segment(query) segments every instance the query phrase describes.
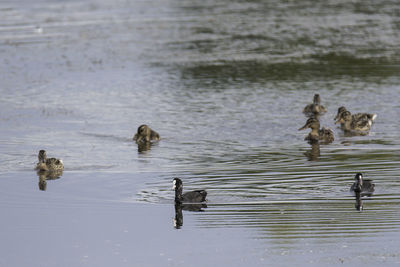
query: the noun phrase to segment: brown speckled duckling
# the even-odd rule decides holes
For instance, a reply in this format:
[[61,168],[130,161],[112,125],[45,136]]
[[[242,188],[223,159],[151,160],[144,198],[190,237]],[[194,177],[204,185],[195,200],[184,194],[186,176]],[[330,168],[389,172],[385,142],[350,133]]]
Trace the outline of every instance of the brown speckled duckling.
[[304,126],[299,129],[299,130],[303,130],[307,128],[311,128],[311,131],[307,137],[304,139],[311,142],[315,142],[320,141],[324,143],[330,143],[334,141],[334,136],[332,130],[325,128],[320,129],[320,124],[317,118],[309,118]]
[[62,160],[54,158],[47,158],[46,151],[44,150],[40,150],[38,156],[38,162],[35,169],[37,170],[44,171],[51,171],[49,172],[56,171],[60,171],[64,170],[64,166]]
[[[377,116],[377,114],[367,113],[355,113],[357,114],[352,114],[352,118],[356,120],[362,119],[366,119],[369,120],[374,121]],[[344,106],[342,106],[338,108],[338,110],[337,114],[334,119],[335,121],[339,119],[341,113],[348,111]]]
[[343,130],[347,132],[354,132],[362,134],[363,133],[368,133],[371,127],[373,121],[367,117],[365,116],[361,116],[357,117],[352,115],[349,111],[344,111],[339,114],[339,116],[337,120],[336,120],[335,124],[340,123]]
[[[337,114],[334,119],[336,124],[340,122],[342,130],[351,131],[351,126],[345,124],[344,120],[341,120],[342,118],[345,119],[344,118],[343,114],[345,113],[345,117],[346,116],[351,115],[351,120],[353,123],[355,125],[359,124],[360,125],[365,123],[373,125],[372,124],[372,123],[375,119],[377,116],[377,114],[367,113],[360,113],[352,114],[343,106],[338,108],[338,110]],[[364,127],[358,126],[359,129],[359,127],[367,129]],[[357,128],[357,126],[354,126],[354,128]],[[358,129],[353,129],[353,130],[357,130]],[[360,130],[363,131],[367,131],[365,130]],[[346,113],[344,112],[348,112],[349,113]]]
[[320,103],[321,101],[320,96],[319,94],[315,94],[313,99],[313,103],[312,104],[308,104],[303,110],[303,113],[307,115],[321,115],[327,112],[326,108],[322,105]]
[[150,126],[144,125],[140,125],[138,128],[137,133],[134,135],[133,140],[135,140],[137,143],[144,142],[159,141],[160,139],[160,135],[149,127]]

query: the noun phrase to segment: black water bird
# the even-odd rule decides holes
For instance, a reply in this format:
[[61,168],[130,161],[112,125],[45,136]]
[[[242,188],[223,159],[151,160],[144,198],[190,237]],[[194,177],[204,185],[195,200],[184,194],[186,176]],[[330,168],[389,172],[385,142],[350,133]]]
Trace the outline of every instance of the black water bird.
[[206,201],[207,192],[204,190],[198,190],[187,192],[183,194],[182,193],[183,189],[183,185],[181,179],[177,178],[173,178],[173,188],[175,191],[175,202],[176,204],[187,203],[198,203]]
[[371,182],[373,181],[371,180],[367,180],[363,179],[363,175],[361,173],[357,173],[354,178],[355,178],[355,182],[353,184],[350,189],[350,191],[357,193],[355,194],[359,193],[363,195],[367,195],[371,196],[374,191],[375,184]]

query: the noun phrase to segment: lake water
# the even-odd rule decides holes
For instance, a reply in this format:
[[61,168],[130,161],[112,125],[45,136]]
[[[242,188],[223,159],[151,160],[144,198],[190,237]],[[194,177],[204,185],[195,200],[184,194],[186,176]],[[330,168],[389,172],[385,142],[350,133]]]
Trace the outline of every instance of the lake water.
[[[0,213],[0,266],[292,266],[295,261],[297,266],[397,266],[400,262],[400,7],[396,1],[249,1],[139,0],[37,1],[18,0],[0,2]],[[301,111],[318,92],[328,112],[320,118],[321,126],[333,129],[335,141],[328,145],[312,146],[303,140],[309,131],[297,131],[307,119]],[[345,136],[333,121],[339,106],[346,106],[352,113],[367,112],[379,114],[367,136]],[[181,177],[185,190],[206,189],[208,193],[207,207],[200,212],[174,209],[172,177]],[[66,169],[59,179],[41,179],[33,169],[40,149],[46,149],[48,156],[62,158]],[[356,201],[349,189],[357,172],[374,181],[376,189],[372,197],[362,197],[363,211],[355,210]],[[161,134],[162,141],[141,152],[132,140],[137,127],[144,122]]]

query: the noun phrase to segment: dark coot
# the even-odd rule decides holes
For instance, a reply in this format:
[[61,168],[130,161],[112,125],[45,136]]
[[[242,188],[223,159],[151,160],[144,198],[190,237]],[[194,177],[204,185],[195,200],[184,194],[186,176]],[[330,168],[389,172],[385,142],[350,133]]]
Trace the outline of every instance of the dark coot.
[[204,190],[198,190],[187,192],[183,194],[182,192],[183,190],[183,185],[181,179],[177,178],[173,178],[173,188],[175,191],[175,203],[198,203],[203,202],[206,200],[207,192]]
[[374,191],[375,184],[371,182],[373,181],[371,180],[367,180],[363,179],[363,175],[361,173],[357,173],[355,176],[355,181],[351,187],[350,190],[356,193],[369,194],[371,195]]

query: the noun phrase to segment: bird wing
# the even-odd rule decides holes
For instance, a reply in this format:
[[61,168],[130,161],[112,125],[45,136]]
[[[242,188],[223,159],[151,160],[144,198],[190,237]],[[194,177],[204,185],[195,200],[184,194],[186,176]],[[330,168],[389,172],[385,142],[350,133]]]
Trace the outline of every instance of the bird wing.
[[360,118],[362,119],[354,120],[352,122],[352,126],[351,124],[352,129],[363,131],[369,131],[372,123],[372,121],[364,118]]

